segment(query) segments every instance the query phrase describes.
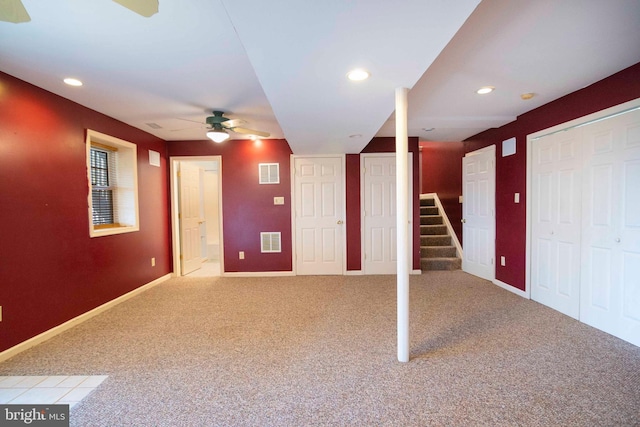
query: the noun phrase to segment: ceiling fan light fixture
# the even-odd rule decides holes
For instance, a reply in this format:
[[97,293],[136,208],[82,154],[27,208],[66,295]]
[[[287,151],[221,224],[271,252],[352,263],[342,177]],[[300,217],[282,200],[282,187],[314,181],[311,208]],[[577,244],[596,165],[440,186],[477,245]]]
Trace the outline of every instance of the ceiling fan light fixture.
[[210,129],[206,134],[207,137],[213,141],[217,143],[221,143],[227,140],[230,136],[226,131],[217,129]]

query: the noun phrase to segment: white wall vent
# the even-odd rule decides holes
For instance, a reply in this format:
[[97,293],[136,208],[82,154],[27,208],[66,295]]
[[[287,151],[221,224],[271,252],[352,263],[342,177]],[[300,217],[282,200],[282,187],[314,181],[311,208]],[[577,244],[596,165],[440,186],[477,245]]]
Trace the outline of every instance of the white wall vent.
[[279,163],[259,163],[259,184],[279,184]]
[[260,232],[261,244],[261,253],[281,253],[281,232]]

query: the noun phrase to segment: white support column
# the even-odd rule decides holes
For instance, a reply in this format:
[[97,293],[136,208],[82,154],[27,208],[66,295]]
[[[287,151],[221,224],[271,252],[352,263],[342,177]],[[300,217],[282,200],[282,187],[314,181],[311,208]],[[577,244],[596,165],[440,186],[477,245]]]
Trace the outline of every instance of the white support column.
[[408,245],[409,239],[409,215],[408,208],[409,204],[408,159],[407,102],[408,88],[397,88],[395,94],[396,111],[395,115],[396,127],[396,194],[397,216],[397,325],[398,361],[408,363],[409,359],[409,251]]

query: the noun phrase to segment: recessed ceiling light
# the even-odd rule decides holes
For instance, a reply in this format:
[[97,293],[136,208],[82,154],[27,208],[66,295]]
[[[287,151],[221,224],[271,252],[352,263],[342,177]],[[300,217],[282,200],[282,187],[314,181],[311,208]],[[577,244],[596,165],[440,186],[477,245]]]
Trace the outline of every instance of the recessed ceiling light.
[[355,69],[351,71],[347,74],[348,78],[353,81],[360,81],[365,80],[370,77],[370,73],[367,71],[363,69]]
[[63,80],[65,84],[72,86],[82,86],[83,84],[80,80],[73,78],[66,78]]
[[487,94],[491,92],[496,88],[492,86],[485,86],[483,87],[482,87],[475,92],[478,94]]
[[348,138],[361,138],[362,136],[362,134],[353,134],[348,136],[350,137]]
[[520,96],[522,100],[528,100],[533,98],[535,94],[533,93],[524,93],[520,95]]
[[426,132],[430,132],[436,129],[433,127],[430,128],[422,128],[422,130]]

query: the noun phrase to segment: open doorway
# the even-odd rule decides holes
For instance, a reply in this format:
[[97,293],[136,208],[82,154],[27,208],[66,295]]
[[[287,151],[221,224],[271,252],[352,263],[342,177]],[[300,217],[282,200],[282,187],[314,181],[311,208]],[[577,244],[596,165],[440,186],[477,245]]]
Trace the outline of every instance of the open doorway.
[[222,275],[223,270],[222,231],[221,176],[221,156],[201,156],[197,157],[172,157],[170,165],[171,187],[171,202],[174,272],[175,276],[204,277],[213,277]]

